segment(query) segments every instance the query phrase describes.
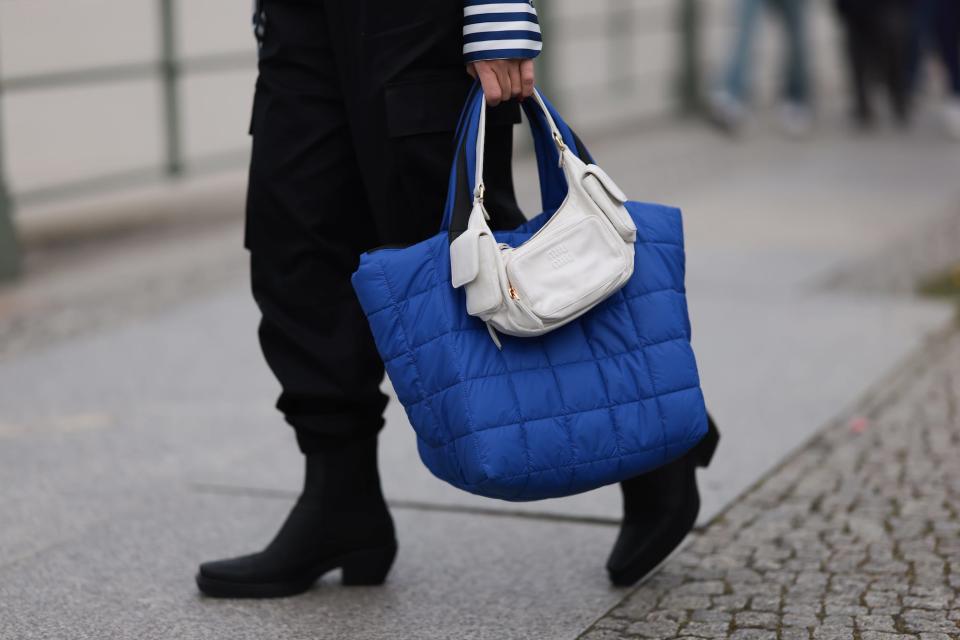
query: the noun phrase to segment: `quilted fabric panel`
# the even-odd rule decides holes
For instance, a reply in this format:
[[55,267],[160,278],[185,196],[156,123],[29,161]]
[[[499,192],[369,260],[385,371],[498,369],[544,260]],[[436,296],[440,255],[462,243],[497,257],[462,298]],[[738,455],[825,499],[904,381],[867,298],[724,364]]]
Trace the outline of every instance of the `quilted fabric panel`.
[[[394,387],[417,433],[420,456],[432,473],[456,486],[481,495],[510,500],[533,500],[580,492],[640,474],[685,453],[706,431],[706,417],[690,335],[684,287],[684,258],[680,212],[670,207],[632,202],[626,205],[638,228],[634,275],[623,289],[578,320],[536,339],[501,336],[503,350],[497,350],[482,322],[466,314],[464,293],[451,287],[447,236],[443,233],[409,248],[386,250],[364,255],[352,280]],[[497,240],[520,245],[549,218],[544,213],[514,231],[497,233]]]

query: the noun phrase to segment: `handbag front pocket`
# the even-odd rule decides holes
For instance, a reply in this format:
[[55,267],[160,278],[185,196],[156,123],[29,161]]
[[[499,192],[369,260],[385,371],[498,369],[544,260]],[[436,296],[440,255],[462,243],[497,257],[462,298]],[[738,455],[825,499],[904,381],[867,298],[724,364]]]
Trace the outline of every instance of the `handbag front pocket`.
[[498,272],[500,262],[498,254],[499,250],[493,238],[490,234],[473,229],[465,231],[450,245],[451,263],[451,283],[454,288],[465,287],[467,292],[466,297],[467,312],[471,315],[484,319],[503,305],[503,295]]
[[590,216],[540,238],[537,243],[523,246],[513,251],[506,266],[507,275],[516,296],[535,314],[545,320],[563,319],[593,305],[608,294],[611,286],[620,281],[628,266],[623,241],[596,216]]

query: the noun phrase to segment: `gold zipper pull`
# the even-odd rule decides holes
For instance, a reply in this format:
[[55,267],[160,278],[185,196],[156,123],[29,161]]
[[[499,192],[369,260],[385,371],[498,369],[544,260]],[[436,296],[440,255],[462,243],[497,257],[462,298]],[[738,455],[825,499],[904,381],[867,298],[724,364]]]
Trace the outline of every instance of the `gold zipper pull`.
[[508,292],[511,298],[518,301],[520,300],[520,298],[515,288],[514,288],[511,283],[508,288]]

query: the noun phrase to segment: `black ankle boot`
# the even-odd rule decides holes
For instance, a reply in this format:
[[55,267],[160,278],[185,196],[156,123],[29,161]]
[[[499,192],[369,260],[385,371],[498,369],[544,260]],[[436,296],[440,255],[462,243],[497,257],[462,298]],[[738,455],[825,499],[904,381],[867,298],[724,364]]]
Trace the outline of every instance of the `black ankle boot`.
[[631,586],[654,570],[682,541],[694,526],[700,507],[700,500],[696,482],[696,467],[707,467],[719,442],[719,433],[712,420],[708,418],[708,433],[695,447],[681,458],[650,472],[621,483],[624,502],[624,517],[620,532],[606,565],[610,579],[615,586]]
[[307,455],[304,489],[293,509],[271,543],[259,553],[201,564],[196,579],[198,587],[204,594],[215,597],[254,598],[282,597],[301,593],[309,589],[320,576],[336,568],[341,568],[343,585],[377,585],[384,581],[397,553],[393,523],[381,492],[377,467],[376,437],[335,449]]

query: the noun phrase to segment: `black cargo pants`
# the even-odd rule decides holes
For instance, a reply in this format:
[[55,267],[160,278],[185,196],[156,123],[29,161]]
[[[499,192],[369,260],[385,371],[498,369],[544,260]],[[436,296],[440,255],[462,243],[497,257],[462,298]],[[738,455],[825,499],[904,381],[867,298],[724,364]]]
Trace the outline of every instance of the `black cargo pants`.
[[[307,452],[378,433],[387,399],[379,390],[384,370],[349,280],[361,253],[382,244],[414,243],[438,232],[453,152],[453,132],[471,81],[463,66],[461,51],[462,3],[447,0],[260,0],[255,20],[260,49],[259,70],[251,126],[253,141],[244,243],[251,253],[252,292],[262,314],[258,335],[265,358],[283,388],[277,406],[296,431],[301,449]],[[513,104],[493,110],[488,141],[488,203],[503,228],[523,222],[514,200],[509,161],[512,124],[519,119],[519,109]]]

